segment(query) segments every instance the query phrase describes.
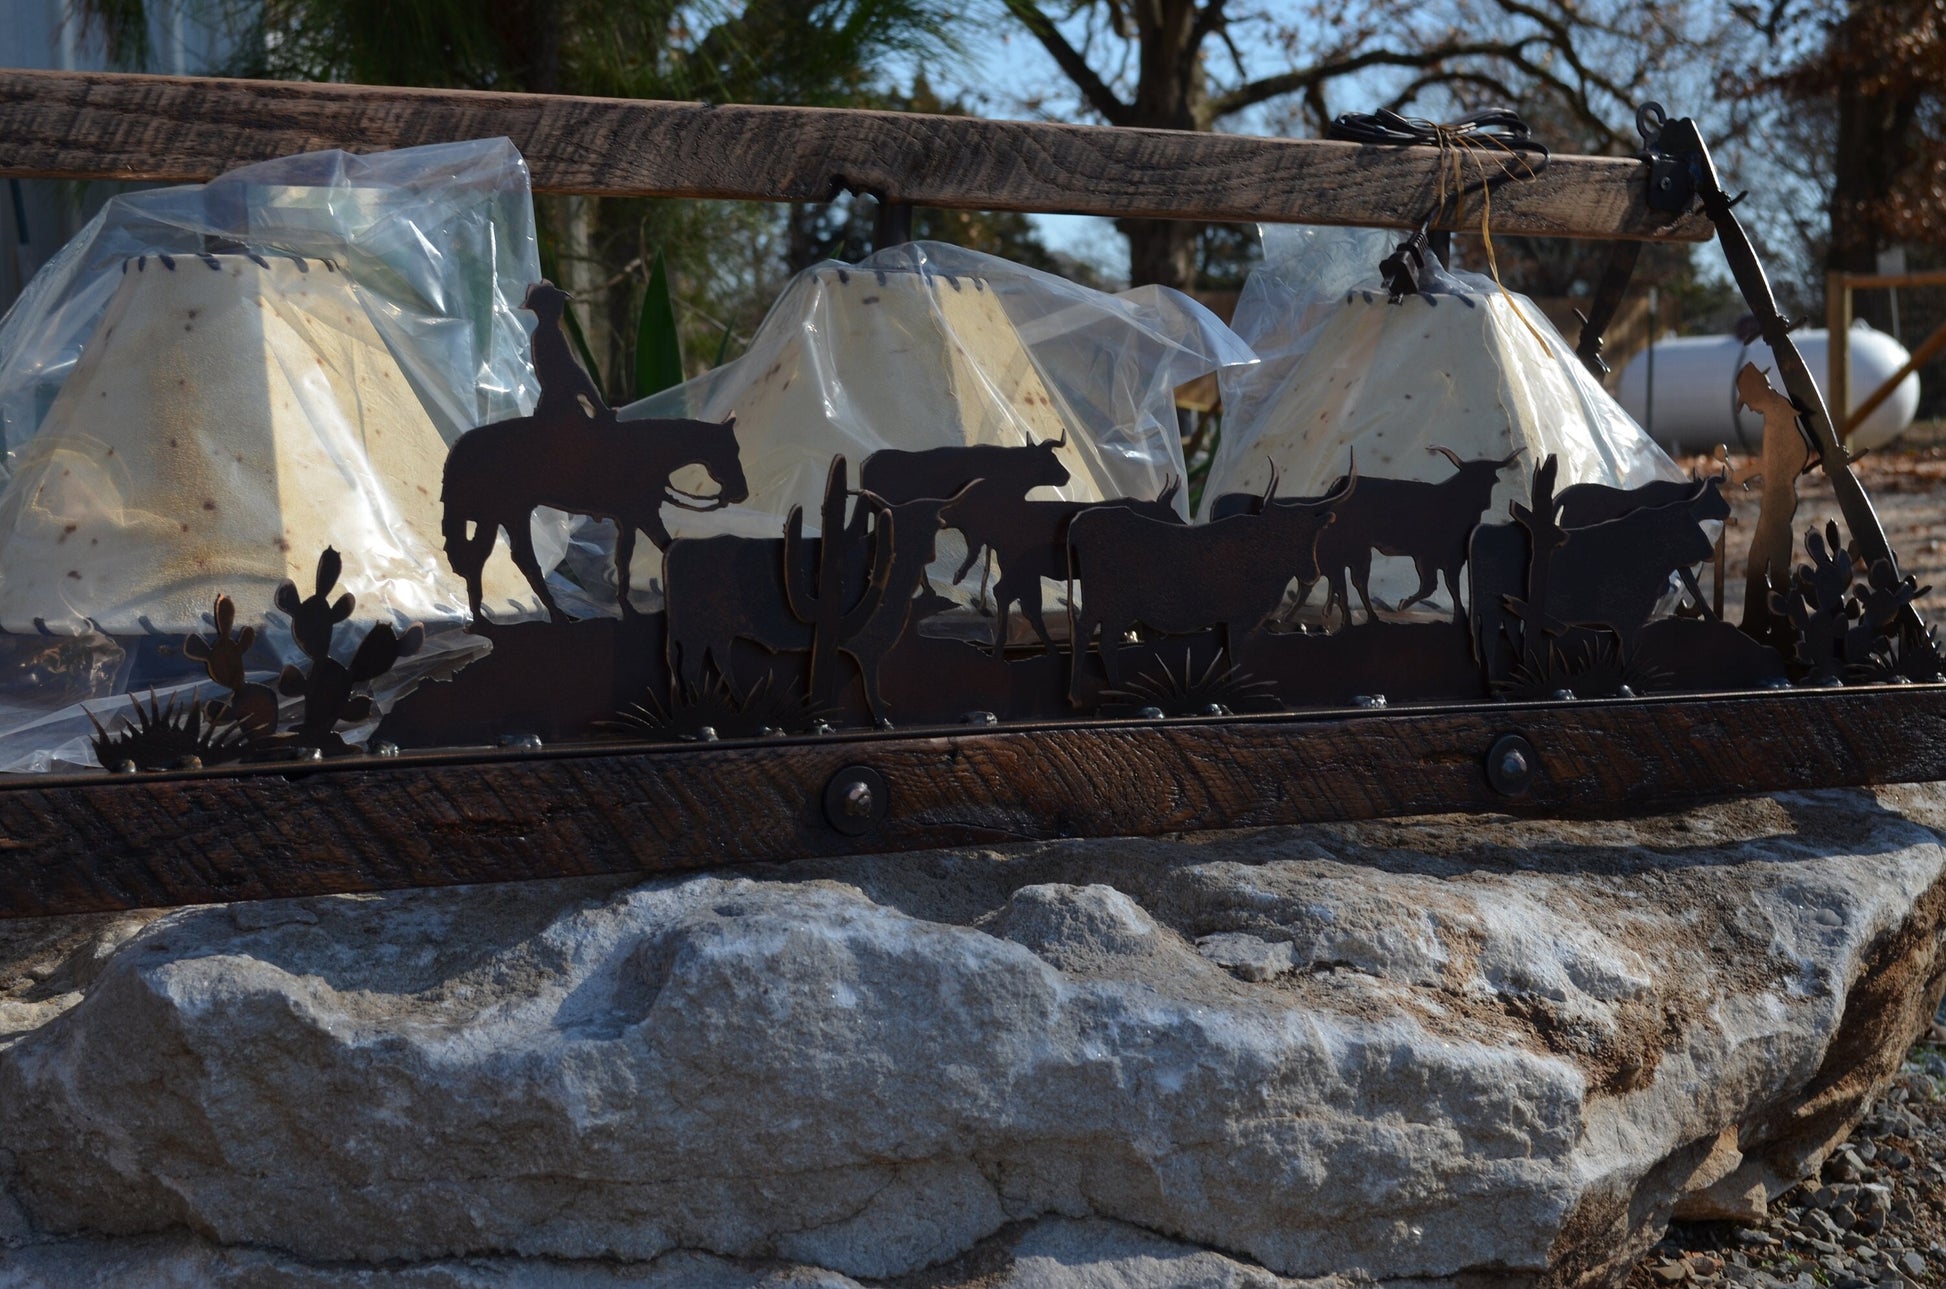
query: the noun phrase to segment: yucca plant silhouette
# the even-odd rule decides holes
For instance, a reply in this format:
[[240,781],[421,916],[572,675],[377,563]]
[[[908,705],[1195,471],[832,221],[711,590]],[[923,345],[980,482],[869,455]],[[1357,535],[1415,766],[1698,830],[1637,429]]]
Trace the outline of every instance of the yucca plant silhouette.
[[1170,716],[1213,715],[1280,710],[1272,682],[1255,679],[1228,662],[1226,653],[1220,651],[1200,673],[1194,668],[1190,652],[1185,649],[1180,670],[1163,663],[1158,671],[1144,671],[1131,678],[1123,689],[1105,691],[1101,697],[1105,703],[1153,707]]
[[706,730],[721,738],[751,738],[774,734],[805,734],[833,723],[838,713],[819,707],[793,686],[776,689],[767,674],[741,692],[717,675],[701,686],[681,684],[666,705],[652,689],[644,693],[643,701],[625,709],[599,727],[614,736],[660,740],[700,738]]
[[130,696],[130,710],[111,733],[91,711],[86,713],[96,732],[91,744],[100,765],[111,770],[131,765],[138,770],[167,770],[221,764],[241,759],[250,744],[247,734],[238,723],[208,719],[200,702],[181,703],[175,696],[163,704],[151,689],[146,707],[138,696]]

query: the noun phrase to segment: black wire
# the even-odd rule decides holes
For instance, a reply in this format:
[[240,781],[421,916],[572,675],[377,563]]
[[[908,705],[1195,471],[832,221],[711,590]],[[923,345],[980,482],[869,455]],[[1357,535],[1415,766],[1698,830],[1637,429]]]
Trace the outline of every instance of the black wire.
[[[1372,113],[1342,113],[1327,129],[1328,138],[1378,146],[1444,146],[1456,144],[1479,153],[1502,153],[1521,162],[1516,166],[1503,163],[1498,173],[1487,174],[1448,196],[1444,206],[1456,208],[1466,197],[1516,178],[1531,178],[1545,169],[1551,154],[1547,146],[1533,137],[1530,128],[1514,109],[1502,107],[1478,111],[1450,122],[1438,123],[1382,109]],[[1436,205],[1421,222],[1423,228],[1441,214],[1442,207]]]
[[1442,133],[1450,138],[1484,137],[1509,150],[1548,156],[1548,147],[1533,139],[1529,125],[1512,108],[1494,108],[1476,112],[1450,122],[1436,123],[1424,118],[1407,117],[1385,108],[1372,113],[1348,113],[1340,115],[1326,131],[1329,138],[1371,144],[1414,145],[1436,145]]
[[1477,159],[1482,153],[1495,154],[1501,162],[1497,172],[1481,166],[1479,178],[1444,196],[1423,214],[1412,232],[1379,267],[1393,304],[1426,289],[1426,253],[1432,227],[1445,210],[1457,211],[1468,196],[1489,190],[1516,177],[1532,177],[1547,167],[1549,148],[1533,138],[1525,121],[1510,107],[1482,110],[1448,123],[1406,117],[1385,108],[1369,114],[1347,113],[1338,117],[1327,130],[1327,137],[1372,146],[1436,146],[1443,151],[1460,148]]

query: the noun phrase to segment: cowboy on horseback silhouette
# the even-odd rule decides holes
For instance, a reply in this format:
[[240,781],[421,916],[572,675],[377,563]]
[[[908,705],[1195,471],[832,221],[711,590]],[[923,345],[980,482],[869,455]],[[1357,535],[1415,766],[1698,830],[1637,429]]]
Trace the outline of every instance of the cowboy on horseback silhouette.
[[[538,317],[531,353],[541,390],[533,415],[474,428],[455,441],[445,464],[442,492],[444,545],[450,565],[466,580],[472,615],[480,617],[483,571],[500,531],[505,530],[514,562],[552,619],[558,610],[533,546],[530,523],[534,509],[545,506],[616,523],[618,595],[624,614],[629,613],[629,572],[638,528],[665,551],[672,539],[659,513],[665,503],[696,511],[710,511],[746,500],[748,492],[734,435],[734,417],[722,424],[685,419],[646,420],[624,426],[573,357],[561,325],[569,295],[544,280],[530,287],[523,305]],[[702,465],[718,487],[714,496],[699,497],[674,487],[670,476],[689,464]]]
[[538,321],[531,342],[532,361],[541,385],[533,417],[537,424],[546,425],[576,409],[591,419],[614,416],[592,380],[574,359],[563,324],[571,294],[544,279],[529,286],[521,308],[536,315]]

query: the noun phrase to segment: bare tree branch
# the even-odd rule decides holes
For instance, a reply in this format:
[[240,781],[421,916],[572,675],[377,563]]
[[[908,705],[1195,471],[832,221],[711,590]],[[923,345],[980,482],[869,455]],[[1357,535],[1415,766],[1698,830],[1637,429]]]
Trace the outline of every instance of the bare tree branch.
[[1088,105],[1110,125],[1130,125],[1131,108],[1118,97],[1060,31],[1052,19],[1032,0],[1005,0],[1007,11],[1035,37],[1080,91]]
[[1514,41],[1447,43],[1421,51],[1370,50],[1348,57],[1258,79],[1211,97],[1210,110],[1211,119],[1220,118],[1284,94],[1305,91],[1326,81],[1373,67],[1431,68],[1452,59],[1465,57],[1514,58],[1525,45],[1539,38],[1529,37]]

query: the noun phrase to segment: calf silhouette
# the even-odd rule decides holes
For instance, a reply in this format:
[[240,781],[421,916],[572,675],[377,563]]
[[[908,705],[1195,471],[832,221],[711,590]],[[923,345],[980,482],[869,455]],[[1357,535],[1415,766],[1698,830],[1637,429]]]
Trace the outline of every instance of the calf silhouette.
[[[705,681],[705,660],[713,660],[720,676],[735,691],[731,660],[734,641],[747,638],[774,653],[812,650],[815,628],[792,613],[787,585],[789,546],[785,538],[714,537],[676,541],[664,559],[670,665],[674,684],[699,691]],[[879,596],[864,623],[836,644],[837,649],[852,658],[862,675],[867,703],[875,720],[885,720],[886,706],[880,694],[879,670],[916,612],[930,606],[915,594],[933,557],[936,537],[958,499],[924,499],[896,505],[867,492],[859,494],[873,510],[877,531],[867,536],[856,523],[835,534],[803,542],[799,557],[814,568],[820,560],[823,540],[847,542],[848,584],[870,569],[873,584],[860,593]]]
[[1003,653],[1009,634],[1011,606],[1016,603],[1044,645],[1055,648],[1043,615],[1042,579],[1066,580],[1069,573],[1067,534],[1072,521],[1081,515],[1109,508],[1139,514],[1159,522],[1181,526],[1182,521],[1174,505],[1182,484],[1172,478],[1155,500],[1119,499],[1095,503],[1021,499],[1007,489],[990,491],[986,480],[972,488],[954,510],[953,525],[967,536],[969,551],[980,545],[992,549],[1002,570],[994,588],[996,601],[995,656]]
[[[1318,580],[1317,550],[1321,534],[1334,522],[1334,511],[1360,487],[1354,462],[1352,471],[1323,499],[1274,499],[1257,514],[1239,514],[1193,527],[1166,523],[1120,507],[1095,508],[1074,517],[1068,525],[1072,667],[1069,701],[1080,707],[1080,660],[1099,629],[1102,664],[1111,689],[1120,686],[1118,647],[1123,634],[1140,624],[1164,634],[1183,634],[1220,626],[1232,661],[1240,639],[1276,608],[1291,580]],[[1082,584],[1078,607],[1073,581]]]

